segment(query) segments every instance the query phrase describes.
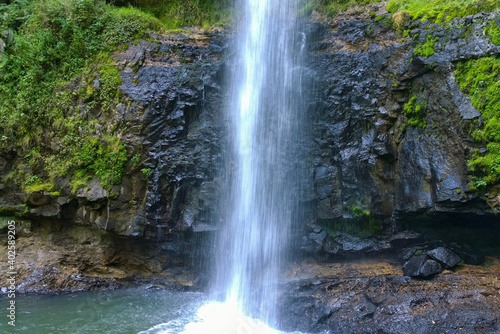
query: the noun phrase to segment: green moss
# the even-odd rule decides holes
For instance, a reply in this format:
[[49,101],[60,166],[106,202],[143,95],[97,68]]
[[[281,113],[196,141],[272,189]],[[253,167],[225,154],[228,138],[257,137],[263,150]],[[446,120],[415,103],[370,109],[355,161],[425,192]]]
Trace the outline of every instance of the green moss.
[[424,129],[428,126],[427,125],[425,118],[426,115],[424,105],[425,107],[425,101],[421,101],[421,102],[417,104],[417,96],[413,96],[404,107],[405,114],[408,119],[407,126],[418,127]]
[[[336,15],[345,11],[350,7],[367,5],[373,3],[379,3],[381,0],[305,0],[302,4],[300,11],[305,15],[309,15],[314,9],[330,17],[336,16]],[[377,13],[369,12],[370,16],[374,17]]]
[[435,43],[440,39],[437,37],[433,38],[431,34],[427,34],[427,39],[426,43],[417,45],[414,50],[414,54],[416,55],[420,55],[425,57],[429,57],[435,53]]
[[55,187],[55,183],[51,181],[45,182],[38,178],[37,182],[32,183],[30,184],[26,184],[23,188],[24,192],[31,193],[43,191],[52,191]]
[[[0,140],[0,151],[14,151],[25,160],[18,161],[10,175],[10,180],[27,192],[53,190],[55,178],[63,176],[70,178],[75,187],[84,185],[91,176],[98,176],[106,186],[119,182],[122,172],[126,150],[113,133],[115,127],[100,129],[101,136],[96,136],[98,121],[92,118],[92,114],[109,115],[123,98],[119,89],[121,79],[119,69],[110,62],[110,55],[122,44],[136,38],[145,37],[150,30],[161,32],[165,30],[161,22],[152,15],[133,8],[118,8],[107,4],[101,0],[37,0],[29,2],[19,1],[0,5],[3,17],[9,19],[0,21],[0,30],[12,32],[12,37],[0,60]],[[92,163],[78,161],[89,145],[95,148]]]
[[375,17],[374,21],[377,22],[385,18],[385,15],[380,15],[376,17]]
[[125,164],[127,160],[127,153],[123,144],[115,137],[107,136],[103,138],[98,137],[90,138],[86,138],[79,152],[75,155],[73,163],[80,177],[89,177],[93,175],[97,176],[101,180],[104,187],[109,187],[114,184],[120,184]]
[[147,178],[148,178],[151,171],[151,168],[145,168],[141,169],[141,171],[146,177]]
[[500,45],[500,27],[498,27],[495,21],[491,21],[488,25],[484,30],[484,34],[490,37],[494,45]]
[[470,15],[477,14],[481,12],[490,12],[500,10],[500,3],[496,0],[437,0],[433,1],[421,0],[390,0],[386,6],[386,10],[391,13],[395,13],[398,11],[405,11],[409,12],[413,20],[421,19],[422,20],[427,20],[438,23],[442,23],[446,20],[448,22],[457,17],[461,18]]
[[478,59],[472,60],[459,63],[455,75],[462,91],[469,96],[473,105],[481,114],[485,124],[480,128],[474,127],[471,132],[473,137],[476,142],[481,143],[486,147],[486,152],[476,150],[468,163],[472,173],[469,184],[472,190],[484,188],[486,186],[495,184],[500,182],[500,93],[500,58],[496,57],[486,57]]

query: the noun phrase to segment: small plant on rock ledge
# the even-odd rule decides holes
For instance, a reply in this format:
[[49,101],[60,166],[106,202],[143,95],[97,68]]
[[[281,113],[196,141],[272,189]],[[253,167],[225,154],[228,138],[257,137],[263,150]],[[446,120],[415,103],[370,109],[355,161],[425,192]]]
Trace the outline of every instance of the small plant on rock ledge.
[[[417,104],[417,95],[410,98],[408,103],[404,106],[404,110],[405,114],[408,119],[407,126],[418,127],[424,129],[427,127],[427,123],[425,119],[425,101],[421,101],[421,102]],[[404,131],[406,127],[405,125],[402,129]]]
[[425,57],[429,57],[435,53],[435,43],[440,39],[437,37],[433,38],[431,34],[427,34],[427,39],[426,43],[417,45],[415,48],[414,53],[416,55],[420,55]]
[[141,168],[141,172],[146,176],[144,177],[149,178],[150,172],[151,172],[151,168],[144,168],[142,170]]

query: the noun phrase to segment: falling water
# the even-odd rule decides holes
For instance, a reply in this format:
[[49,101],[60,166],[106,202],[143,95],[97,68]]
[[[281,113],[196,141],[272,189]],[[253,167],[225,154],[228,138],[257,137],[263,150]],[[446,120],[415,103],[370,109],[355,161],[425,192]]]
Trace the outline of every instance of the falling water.
[[242,333],[251,334],[278,333],[277,307],[278,299],[277,286],[289,246],[290,230],[297,211],[298,182],[299,178],[296,166],[301,165],[298,152],[301,129],[302,93],[301,60],[305,45],[305,35],[299,32],[297,20],[297,0],[236,0],[236,8],[238,12],[233,60],[229,62],[231,70],[227,113],[228,135],[225,163],[221,176],[227,184],[221,189],[220,208],[222,227],[213,248],[216,255],[215,289],[217,302],[210,302],[202,306],[195,317],[189,317],[156,326],[144,333],[179,334],[179,325],[185,334],[238,334]]
[[237,53],[231,80],[231,92],[232,98],[228,112],[231,130],[230,137],[231,152],[226,167],[228,186],[222,201],[225,225],[216,248],[218,254],[217,271],[218,288],[224,292],[226,304],[233,305],[240,313],[256,318],[270,325],[275,325],[276,301],[276,285],[287,247],[295,200],[295,175],[292,151],[299,128],[298,116],[301,93],[300,58],[304,43],[304,35],[297,32],[297,21],[296,4],[294,0],[241,0],[242,17],[238,19]]

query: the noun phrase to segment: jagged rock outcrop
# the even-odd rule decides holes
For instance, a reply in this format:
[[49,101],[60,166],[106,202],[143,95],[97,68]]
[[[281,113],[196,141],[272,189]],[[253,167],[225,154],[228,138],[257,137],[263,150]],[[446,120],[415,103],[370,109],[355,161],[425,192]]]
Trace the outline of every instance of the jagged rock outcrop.
[[[497,19],[489,13],[456,21],[450,28],[413,21],[410,36],[404,39],[382,20],[376,22],[366,14],[341,16],[330,22],[313,20],[304,25],[308,46],[304,67],[305,96],[304,120],[308,133],[289,159],[300,166],[301,181],[297,196],[302,205],[294,229],[298,242],[294,245],[306,253],[333,256],[348,256],[393,251],[415,242],[416,236],[395,237],[403,222],[425,213],[464,213],[458,219],[471,220],[489,214],[500,202],[500,191],[488,194],[486,200],[469,191],[467,160],[475,146],[467,127],[482,119],[454,79],[455,62],[500,53],[500,49],[483,32],[486,20]],[[102,235],[85,243],[100,244],[97,240],[111,238],[102,258],[77,259],[63,268],[61,258],[48,257],[28,266],[28,254],[19,280],[35,277],[35,269],[54,265],[63,273],[57,277],[78,277],[78,289],[84,289],[82,273],[95,277],[102,277],[104,268],[120,265],[120,274],[109,274],[108,287],[121,280],[161,274],[173,268],[189,271],[194,267],[208,264],[206,245],[217,226],[217,192],[220,188],[219,171],[224,154],[227,124],[222,112],[227,101],[226,68],[231,58],[228,51],[229,33],[193,31],[189,33],[151,35],[151,39],[131,42],[113,57],[121,71],[123,101],[113,109],[112,117],[95,115],[101,122],[117,124],[123,129],[120,140],[139,153],[140,159],[124,173],[121,184],[105,190],[96,179],[74,194],[70,190],[69,180],[58,178],[59,194],[42,192],[27,195],[2,183],[0,204],[4,215],[21,214],[32,232],[26,235],[46,253],[54,249],[38,235],[57,230],[57,240],[82,240],[71,237],[79,227]],[[410,126],[404,108],[414,96],[421,106],[426,127]],[[414,54],[415,45],[427,41],[427,34],[438,37],[433,55],[427,57]],[[342,230],[331,232],[346,222],[362,225],[361,229],[383,233],[378,237]],[[137,246],[136,241],[142,245],[135,254],[146,263],[144,275],[127,256]],[[0,174],[5,176],[10,172],[13,155],[0,156]],[[60,253],[75,254],[70,243],[63,243]],[[73,287],[55,278],[54,291],[58,291],[57,284]],[[161,265],[150,254],[161,253]],[[78,271],[80,259],[86,263]],[[127,252],[120,248],[122,243],[127,245]],[[77,90],[77,80],[70,85]]]
[[[376,22],[365,15],[339,17],[328,25],[321,21],[308,24],[309,50],[306,67],[312,71],[313,82],[308,112],[312,126],[309,161],[312,167],[308,172],[312,180],[311,211],[309,236],[320,226],[335,226],[346,219],[351,220],[362,213],[379,220],[383,230],[398,229],[398,221],[405,223],[417,216],[430,213],[462,213],[456,221],[477,220],[482,216],[492,215],[496,210],[477,194],[469,191],[467,161],[477,146],[468,131],[472,123],[482,124],[481,115],[462,92],[454,77],[456,62],[500,53],[500,49],[483,31],[490,20],[498,20],[498,13],[487,13],[452,21],[448,26],[412,21],[408,37],[404,38],[397,34],[391,25],[390,18]],[[416,46],[426,43],[428,36],[438,37],[433,55],[427,57],[414,52]],[[409,124],[410,118],[403,109],[412,101],[419,101],[420,119]],[[340,252],[329,250],[323,247],[325,251],[335,254]]]
[[[16,219],[18,230],[30,231],[20,234],[18,246],[24,248],[17,257],[19,291],[52,292],[112,288],[134,281],[153,280],[175,287],[199,288],[207,282],[198,274],[202,269],[207,252],[205,243],[210,240],[213,229],[206,220],[215,209],[215,176],[221,153],[220,139],[224,134],[222,120],[224,64],[221,60],[228,38],[217,31],[212,32],[194,31],[164,35],[152,34],[149,40],[131,41],[125,51],[117,52],[113,57],[121,72],[123,98],[113,111],[112,116],[97,113],[93,116],[104,124],[114,124],[121,128],[121,141],[140,158],[125,170],[121,184],[105,189],[97,178],[91,179],[87,186],[72,192],[68,179],[58,178],[59,193],[37,192],[26,195],[18,189],[3,184],[1,204],[4,215],[22,215]],[[1,157],[0,162],[0,173],[5,176],[10,170],[9,157]],[[78,90],[78,78],[67,89]]]
[[499,265],[498,259],[490,258],[490,267],[466,265],[454,272],[446,271],[431,280],[418,280],[402,275],[399,265],[384,261],[337,263],[319,265],[306,262],[294,266],[289,282],[282,284],[279,306],[281,329],[289,332],[296,331],[312,333],[444,333],[461,331],[469,333],[480,331],[493,333],[500,331],[499,315],[500,300],[499,296],[500,286],[496,273]]

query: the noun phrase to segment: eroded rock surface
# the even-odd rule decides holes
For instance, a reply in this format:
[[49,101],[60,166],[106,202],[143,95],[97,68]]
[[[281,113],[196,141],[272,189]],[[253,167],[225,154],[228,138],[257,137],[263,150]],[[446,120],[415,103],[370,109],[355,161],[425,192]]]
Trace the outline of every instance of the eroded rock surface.
[[446,270],[432,280],[416,280],[402,275],[399,264],[382,260],[353,263],[318,264],[313,262],[306,262],[296,265],[292,270],[289,278],[291,282],[283,284],[280,306],[282,328],[289,331],[298,330],[309,333],[382,333],[452,333],[459,332],[470,333],[479,332],[494,333],[500,331],[500,279],[498,275],[500,263],[498,259],[488,258],[487,265],[482,267],[465,265],[453,272]]

